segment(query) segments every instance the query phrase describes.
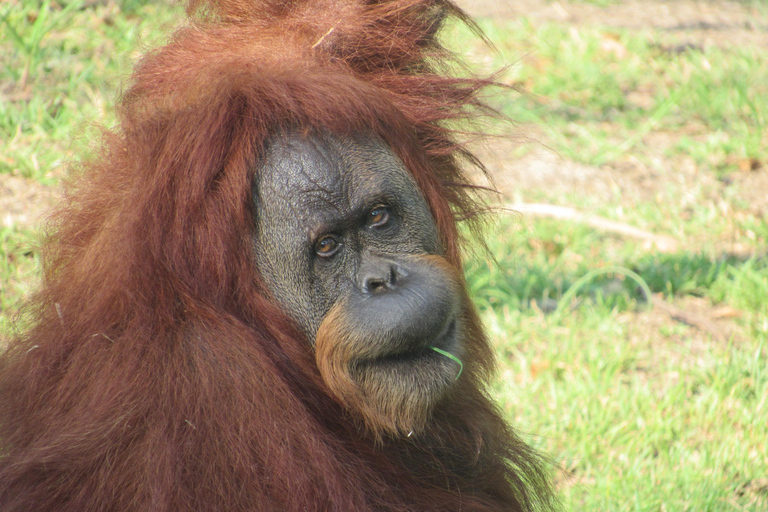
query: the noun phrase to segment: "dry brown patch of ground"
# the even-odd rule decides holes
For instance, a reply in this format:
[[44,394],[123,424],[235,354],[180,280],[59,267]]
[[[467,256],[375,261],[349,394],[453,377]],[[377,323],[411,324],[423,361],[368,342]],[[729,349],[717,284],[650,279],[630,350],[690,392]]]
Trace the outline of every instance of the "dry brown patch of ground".
[[0,220],[2,226],[9,227],[16,225],[30,227],[38,224],[52,205],[56,194],[54,188],[43,185],[33,179],[7,174],[0,173]]
[[491,16],[499,18],[512,18],[524,16],[537,21],[555,21],[570,24],[604,26],[642,30],[656,29],[668,34],[675,39],[699,45],[715,44],[720,45],[736,44],[742,46],[754,45],[768,47],[768,24],[760,7],[733,1],[704,1],[684,0],[670,1],[648,0],[628,0],[604,7],[582,2],[535,0],[459,0],[459,4],[473,16]]

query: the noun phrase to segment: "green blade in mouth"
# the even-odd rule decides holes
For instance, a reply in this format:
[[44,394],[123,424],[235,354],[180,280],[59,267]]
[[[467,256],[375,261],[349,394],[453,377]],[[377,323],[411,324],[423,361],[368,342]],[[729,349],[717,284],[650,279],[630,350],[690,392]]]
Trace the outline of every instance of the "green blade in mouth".
[[455,378],[457,380],[461,374],[463,370],[463,364],[459,358],[449,352],[431,345],[430,344],[429,348],[442,355],[456,362],[459,366],[459,371]]

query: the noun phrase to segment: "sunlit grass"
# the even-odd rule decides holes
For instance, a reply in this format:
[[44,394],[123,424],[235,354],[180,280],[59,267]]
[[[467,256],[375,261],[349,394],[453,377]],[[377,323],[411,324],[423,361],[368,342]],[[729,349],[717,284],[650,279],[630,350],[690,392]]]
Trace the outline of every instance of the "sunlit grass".
[[82,151],[88,134],[86,128],[95,122],[108,126],[113,120],[111,109],[120,92],[122,83],[142,49],[158,44],[169,34],[159,28],[170,26],[179,10],[159,1],[137,6],[132,2],[122,3],[124,11],[115,2],[100,3],[84,9],[82,0],[58,4],[47,1],[39,3],[14,0],[0,4],[0,82],[3,86],[0,105],[0,173],[14,173],[53,185],[61,174],[61,166]]
[[672,318],[665,310],[647,307],[633,282],[596,279],[568,302],[568,314],[559,317],[545,312],[555,309],[580,276],[609,262],[600,257],[601,241],[580,229],[562,228],[582,234],[565,248],[533,249],[517,223],[508,221],[495,229],[486,258],[481,254],[467,264],[470,288],[500,353],[500,381],[494,390],[508,416],[529,435],[532,442],[555,458],[565,473],[559,475],[562,494],[574,510],[727,510],[725,503],[748,510],[763,510],[768,502],[765,475],[768,468],[768,374],[765,363],[768,352],[768,274],[764,260],[713,260],[697,254],[680,254],[650,259],[642,254],[609,263],[635,269],[659,296],[654,299],[674,303],[691,293],[705,304],[734,306],[738,312],[737,326],[725,340]]

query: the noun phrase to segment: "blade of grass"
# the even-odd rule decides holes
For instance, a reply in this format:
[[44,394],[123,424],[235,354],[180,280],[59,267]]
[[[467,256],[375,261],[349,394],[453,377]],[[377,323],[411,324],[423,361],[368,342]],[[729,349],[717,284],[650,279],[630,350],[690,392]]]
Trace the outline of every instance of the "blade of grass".
[[611,267],[601,268],[592,270],[580,278],[568,289],[559,302],[557,307],[553,314],[553,318],[557,321],[559,321],[565,309],[579,290],[591,281],[598,276],[608,274],[621,274],[633,280],[639,285],[642,290],[647,303],[650,305],[652,300],[651,290],[641,276],[634,272],[626,268],[613,266]]
[[452,354],[446,351],[436,347],[430,345],[429,348],[442,355],[456,362],[459,366],[459,371],[455,378],[457,381],[463,370],[463,364],[459,358]]

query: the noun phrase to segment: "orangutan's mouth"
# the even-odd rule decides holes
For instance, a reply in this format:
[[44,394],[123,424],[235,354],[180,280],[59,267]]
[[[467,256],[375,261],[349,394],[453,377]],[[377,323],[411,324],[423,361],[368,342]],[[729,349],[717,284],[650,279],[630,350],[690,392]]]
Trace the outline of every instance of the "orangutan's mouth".
[[456,318],[453,318],[438,335],[433,338],[416,340],[408,344],[405,348],[374,358],[357,361],[354,365],[355,373],[360,372],[364,373],[369,370],[377,371],[407,371],[417,368],[445,365],[449,363],[448,359],[440,351],[448,352],[454,354],[460,347],[460,343]]

